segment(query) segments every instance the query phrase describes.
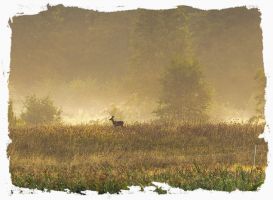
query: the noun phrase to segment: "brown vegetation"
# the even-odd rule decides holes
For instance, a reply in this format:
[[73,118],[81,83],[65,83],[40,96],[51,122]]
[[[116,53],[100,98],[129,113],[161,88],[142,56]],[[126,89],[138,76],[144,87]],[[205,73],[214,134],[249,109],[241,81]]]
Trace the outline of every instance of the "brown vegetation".
[[[51,126],[39,126],[10,128],[10,135],[12,142],[8,150],[11,160],[10,170],[11,170],[13,184],[23,187],[62,190],[67,188],[76,193],[87,189],[96,190],[101,193],[108,192],[117,192],[131,185],[139,185],[143,187],[149,185],[154,181],[166,182],[173,186],[189,190],[200,188],[231,191],[237,188],[241,190],[256,190],[264,181],[264,169],[266,162],[267,144],[257,137],[263,130],[263,125],[239,124],[203,124],[163,125],[148,123],[146,124],[134,124],[121,128],[116,128],[106,125],[85,125],[71,126],[67,125]],[[254,145],[257,145],[256,167],[253,167]]]

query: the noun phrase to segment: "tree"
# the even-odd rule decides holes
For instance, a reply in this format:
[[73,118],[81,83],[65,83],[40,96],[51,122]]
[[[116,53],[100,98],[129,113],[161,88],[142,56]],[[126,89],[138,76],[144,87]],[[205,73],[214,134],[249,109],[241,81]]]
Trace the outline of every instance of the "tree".
[[263,122],[264,118],[264,114],[265,98],[265,93],[266,81],[263,68],[259,68],[261,69],[257,70],[255,77],[254,77],[257,82],[256,89],[255,87],[256,93],[255,99],[256,101],[256,115],[250,118],[249,122],[259,122],[261,119]]
[[8,106],[8,118],[9,126],[11,126],[11,127],[16,125],[16,117],[13,110],[13,104],[11,100],[10,99]]
[[192,52],[191,51],[191,33],[189,27],[189,17],[186,11],[183,7],[179,7],[176,9],[167,11],[167,10],[156,11],[152,10],[138,9],[132,30],[132,37],[130,37],[129,50],[130,54],[129,59],[129,65],[127,69],[127,77],[125,86],[144,98],[149,97],[153,99],[158,95],[157,84],[158,79],[161,73],[174,57],[183,55],[188,58]]
[[49,97],[39,98],[34,95],[30,96],[25,97],[24,105],[24,109],[21,114],[21,118],[25,123],[26,124],[34,125],[43,124],[49,124],[60,123],[61,121],[61,109],[58,108],[54,106],[53,102]]
[[161,93],[159,100],[159,107],[155,112],[159,118],[166,120],[185,121],[199,120],[200,119],[204,120],[208,118],[206,112],[208,108],[210,101],[210,94],[207,86],[203,78],[203,76],[199,66],[197,62],[187,61],[181,61],[178,59],[173,60],[169,68],[167,68],[161,80],[161,84],[162,88]]

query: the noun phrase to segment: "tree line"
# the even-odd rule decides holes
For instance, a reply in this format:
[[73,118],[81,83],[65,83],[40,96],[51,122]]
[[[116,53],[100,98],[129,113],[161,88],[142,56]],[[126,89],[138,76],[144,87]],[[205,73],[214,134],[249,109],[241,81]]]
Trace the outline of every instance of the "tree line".
[[[161,88],[161,93],[158,100],[158,106],[154,113],[157,118],[162,121],[184,122],[196,120],[207,121],[209,120],[208,112],[211,100],[211,93],[208,84],[205,80],[201,69],[197,61],[181,60],[175,58],[165,70],[160,80]],[[23,105],[24,105],[19,118],[16,117],[13,110],[12,100],[9,101],[8,118],[10,126],[14,126],[17,124],[29,125],[52,124],[58,124],[62,122],[62,118],[61,116],[62,110],[56,106],[50,97],[37,97],[36,95],[26,96]],[[256,121],[264,118],[264,109],[262,101],[264,100],[263,91],[256,95],[256,102],[257,112],[256,116],[252,117],[249,121]],[[265,81],[261,77],[263,71],[259,71],[255,78],[259,82],[258,86],[262,90],[265,86]]]

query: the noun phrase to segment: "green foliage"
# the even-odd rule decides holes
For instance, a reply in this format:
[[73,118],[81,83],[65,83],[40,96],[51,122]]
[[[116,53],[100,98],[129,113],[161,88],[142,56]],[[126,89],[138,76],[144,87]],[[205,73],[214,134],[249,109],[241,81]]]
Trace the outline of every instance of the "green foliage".
[[57,108],[49,97],[39,98],[34,95],[30,96],[25,97],[24,105],[24,109],[21,114],[21,118],[24,122],[26,124],[32,125],[45,124],[49,124],[60,123],[61,121],[61,109]]
[[17,121],[16,117],[13,110],[13,105],[12,100],[10,100],[8,106],[8,118],[9,126],[15,126]]
[[156,187],[155,192],[157,192],[159,194],[167,194],[167,191],[163,189],[160,187]]
[[172,61],[171,65],[165,72],[161,80],[162,90],[161,95],[159,101],[159,108],[155,112],[157,116],[165,120],[190,121],[203,119],[202,120],[208,119],[206,114],[210,101],[210,94],[205,81],[204,80],[199,66],[197,62],[183,61],[177,59]]

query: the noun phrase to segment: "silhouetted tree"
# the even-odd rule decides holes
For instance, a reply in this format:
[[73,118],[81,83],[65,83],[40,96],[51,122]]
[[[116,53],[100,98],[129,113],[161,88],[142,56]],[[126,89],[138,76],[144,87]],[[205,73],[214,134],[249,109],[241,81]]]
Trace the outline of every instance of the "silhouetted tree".
[[249,119],[251,120],[248,121],[253,122],[257,122],[261,120],[264,120],[264,115],[265,97],[265,91],[266,81],[263,68],[260,68],[256,73],[255,77],[254,77],[257,82],[257,85],[256,90],[257,90],[255,98],[256,102],[256,115]]
[[210,101],[210,94],[202,75],[202,73],[197,62],[181,61],[177,60],[173,60],[169,68],[167,68],[161,80],[162,89],[161,94],[159,101],[159,107],[155,112],[159,118],[166,120],[185,121],[197,120],[201,119],[204,120],[208,118],[206,114]]
[[13,104],[11,100],[9,100],[8,109],[8,118],[9,126],[15,126],[16,124],[16,117],[13,110]]
[[43,98],[39,98],[34,95],[30,96],[27,96],[24,102],[24,109],[22,113],[21,114],[21,118],[25,123],[26,124],[36,124],[34,125],[41,124],[50,124],[57,123],[61,122],[61,109],[58,108],[54,106],[53,101],[48,97]]

